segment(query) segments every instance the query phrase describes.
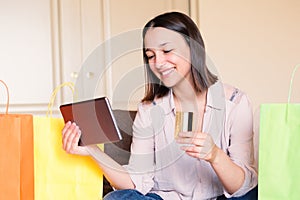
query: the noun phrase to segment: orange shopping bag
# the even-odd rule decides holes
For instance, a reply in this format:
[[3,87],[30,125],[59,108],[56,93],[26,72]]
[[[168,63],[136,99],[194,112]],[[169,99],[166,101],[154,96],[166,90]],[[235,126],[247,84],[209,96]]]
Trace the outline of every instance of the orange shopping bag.
[[73,91],[73,84],[69,83],[64,83],[56,88],[53,93],[50,101],[47,116],[34,116],[33,125],[34,123],[34,148],[35,170],[35,199],[38,200],[82,200],[82,199],[93,200],[101,199],[102,195],[103,180],[103,176],[102,172],[95,162],[93,161],[91,157],[74,155],[69,154],[64,151],[62,147],[62,130],[64,126],[63,118],[58,118],[52,117],[52,108],[55,96],[59,89],[64,86],[69,86]]
[[6,87],[7,93],[7,99],[6,110],[5,114],[0,114],[0,132],[1,136],[0,143],[0,198],[2,200],[34,200],[34,173],[33,140],[33,116],[28,114],[8,114],[9,100],[8,86],[1,80],[0,81]]

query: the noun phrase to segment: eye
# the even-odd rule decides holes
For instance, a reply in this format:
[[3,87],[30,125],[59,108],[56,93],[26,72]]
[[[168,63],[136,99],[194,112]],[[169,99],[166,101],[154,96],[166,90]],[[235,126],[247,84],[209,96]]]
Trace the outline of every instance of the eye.
[[154,55],[150,55],[152,56],[147,56],[148,60],[150,60],[154,58]]
[[154,58],[156,56],[152,53],[146,53],[146,55],[148,59],[149,60]]
[[173,49],[167,49],[169,50],[164,50],[162,51],[166,54],[172,52]]

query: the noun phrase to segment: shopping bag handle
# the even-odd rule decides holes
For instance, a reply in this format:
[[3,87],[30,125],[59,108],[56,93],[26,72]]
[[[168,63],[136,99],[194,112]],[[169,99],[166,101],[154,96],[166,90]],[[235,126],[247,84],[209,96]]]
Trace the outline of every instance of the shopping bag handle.
[[8,114],[9,100],[9,92],[7,84],[2,80],[0,80],[1,83],[5,86],[7,94],[7,101],[6,106],[6,110],[5,114]]
[[294,67],[290,81],[289,91],[288,96],[288,104],[290,104],[291,95],[292,93],[292,89],[294,78],[296,72],[300,66],[300,64],[299,64]]
[[294,67],[290,81],[289,91],[288,96],[288,101],[286,105],[286,109],[285,118],[286,121],[289,121],[288,117],[289,113],[289,106],[291,102],[290,103],[292,93],[292,89],[294,78],[296,72],[300,66],[300,64],[298,64]]
[[52,116],[52,110],[55,99],[57,94],[60,89],[66,86],[68,86],[72,91],[73,96],[75,92],[74,83],[70,82],[66,82],[64,83],[63,83],[57,86],[52,93],[51,96],[48,106],[48,110],[46,115],[48,118],[49,114],[51,118]]

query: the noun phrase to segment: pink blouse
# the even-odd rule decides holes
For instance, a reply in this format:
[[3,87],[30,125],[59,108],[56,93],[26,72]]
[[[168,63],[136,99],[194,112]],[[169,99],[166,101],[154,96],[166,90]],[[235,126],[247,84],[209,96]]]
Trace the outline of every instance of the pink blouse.
[[204,115],[202,131],[211,134],[216,144],[238,165],[245,171],[245,179],[241,188],[231,195],[225,190],[214,171],[208,162],[191,157],[184,153],[174,139],[176,109],[174,104],[172,90],[168,95],[157,100],[151,104],[145,104],[141,103],[138,108],[138,112],[134,121],[133,130],[133,139],[131,147],[131,154],[129,164],[124,167],[128,170],[137,190],[144,194],[151,192],[158,194],[164,199],[168,199],[177,200],[181,199],[185,200],[214,199],[223,194],[227,197],[233,197],[242,196],[257,185],[257,170],[254,163],[252,108],[246,95],[238,89],[217,82],[208,89],[207,98],[207,103]]

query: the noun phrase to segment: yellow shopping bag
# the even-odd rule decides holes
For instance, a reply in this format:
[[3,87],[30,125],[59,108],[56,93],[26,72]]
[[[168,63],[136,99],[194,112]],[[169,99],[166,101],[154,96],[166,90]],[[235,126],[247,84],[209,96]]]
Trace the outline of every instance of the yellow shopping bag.
[[57,92],[60,88],[67,85],[73,88],[72,83],[65,83],[56,88],[50,100],[48,113],[46,117],[34,116],[33,120],[34,128],[34,142],[35,190],[35,200],[72,200],[81,199],[94,200],[102,198],[103,179],[103,175],[97,164],[93,161],[91,157],[72,155],[65,152],[62,148],[62,130],[64,126],[64,122],[62,118],[56,118],[52,117],[52,108],[54,99]]

